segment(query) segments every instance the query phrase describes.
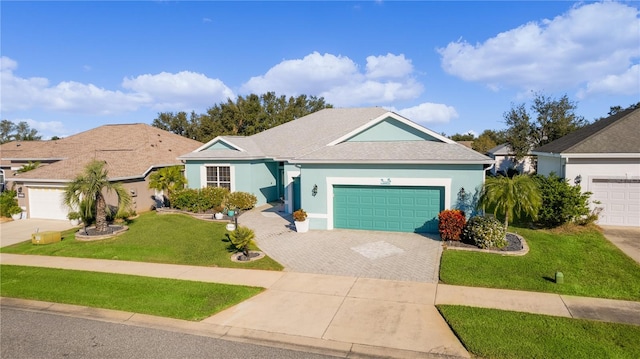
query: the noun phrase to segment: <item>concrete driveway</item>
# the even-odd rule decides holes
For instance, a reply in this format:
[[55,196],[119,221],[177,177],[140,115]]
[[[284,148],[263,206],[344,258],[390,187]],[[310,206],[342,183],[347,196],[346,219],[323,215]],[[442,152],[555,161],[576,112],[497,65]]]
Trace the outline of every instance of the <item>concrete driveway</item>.
[[241,214],[238,219],[239,223],[254,230],[256,234],[256,241],[261,250],[284,266],[286,271],[331,275],[433,283],[437,283],[442,245],[438,234],[425,235],[413,233],[405,233],[339,229],[331,230],[311,230],[305,233],[297,233],[293,227],[291,216],[279,211],[276,207],[266,205]]
[[0,223],[0,248],[31,239],[31,234],[38,232],[49,231],[61,231],[73,228],[68,220],[31,219],[23,219]]
[[640,227],[608,226],[601,226],[604,236],[626,254],[640,264]]

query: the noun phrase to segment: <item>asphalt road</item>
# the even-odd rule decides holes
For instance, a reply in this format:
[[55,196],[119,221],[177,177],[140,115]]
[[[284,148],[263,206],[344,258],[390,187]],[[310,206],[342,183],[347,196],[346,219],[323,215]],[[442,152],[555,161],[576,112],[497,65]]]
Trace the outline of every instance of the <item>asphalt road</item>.
[[115,358],[119,359],[134,358],[138,359],[185,358],[229,358],[326,359],[334,357],[268,347],[153,329],[132,326],[31,311],[1,307],[0,344],[1,348],[0,357],[6,359],[36,358],[91,359]]

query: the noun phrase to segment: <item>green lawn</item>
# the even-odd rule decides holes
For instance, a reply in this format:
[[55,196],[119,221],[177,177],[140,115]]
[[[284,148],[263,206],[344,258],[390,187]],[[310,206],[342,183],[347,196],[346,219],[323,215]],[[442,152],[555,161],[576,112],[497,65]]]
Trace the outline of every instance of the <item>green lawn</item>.
[[227,237],[224,223],[202,221],[183,214],[167,214],[159,215],[155,212],[148,212],[141,215],[129,224],[129,230],[120,236],[111,239],[88,242],[75,241],[75,230],[64,232],[62,242],[45,245],[34,245],[29,241],[0,249],[4,253],[92,258],[147,262],[179,264],[219,267],[273,270],[282,270],[283,266],[266,256],[262,259],[247,263],[232,262],[230,258],[232,252]]
[[468,351],[476,356],[484,358],[561,358],[565,359],[574,358],[627,358],[631,359],[640,358],[640,326],[609,323],[515,312],[459,306],[443,306],[438,306],[438,308]]
[[262,288],[145,277],[126,275],[19,266],[4,265],[0,267],[0,296],[29,299],[110,309],[195,321],[204,319],[218,312],[243,301],[261,292]]
[[[440,280],[448,284],[524,290],[583,296],[630,300],[640,301],[640,265],[624,254],[616,247],[605,239],[601,233],[596,230],[589,230],[572,234],[559,234],[546,230],[532,230],[513,227],[509,231],[516,232],[525,238],[530,248],[529,254],[522,256],[503,256],[494,254],[451,250],[444,250],[440,270]],[[564,274],[564,284],[556,284],[554,280],[556,270]]]

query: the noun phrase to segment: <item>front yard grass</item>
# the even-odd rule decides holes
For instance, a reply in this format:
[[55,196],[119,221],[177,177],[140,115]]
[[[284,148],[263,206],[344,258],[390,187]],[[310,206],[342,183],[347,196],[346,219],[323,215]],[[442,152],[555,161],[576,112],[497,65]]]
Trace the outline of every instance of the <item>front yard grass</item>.
[[129,230],[119,236],[110,239],[88,242],[77,241],[74,236],[78,229],[63,232],[63,240],[57,243],[42,245],[34,245],[29,241],[0,249],[4,253],[92,258],[204,266],[272,270],[279,271],[283,269],[282,265],[267,256],[259,260],[246,263],[238,263],[231,261],[231,245],[226,236],[227,231],[224,223],[202,221],[183,214],[167,214],[159,215],[155,212],[142,214],[128,224]]
[[476,356],[484,358],[634,358],[640,358],[640,326],[610,323],[516,312],[460,306],[440,305],[438,309],[469,352]]
[[[447,284],[535,291],[582,296],[640,301],[640,265],[623,253],[611,243],[595,228],[572,233],[559,233],[548,230],[534,230],[512,227],[509,232],[515,232],[524,237],[531,250],[524,256],[503,256],[495,254],[452,250],[445,250],[442,256],[440,270],[440,280]],[[556,284],[554,280],[557,270],[564,274],[564,284]]]
[[21,266],[1,265],[0,270],[0,296],[10,297],[125,311],[195,321],[204,319],[216,313],[241,302],[263,291],[263,288],[179,280],[144,277],[137,276]]

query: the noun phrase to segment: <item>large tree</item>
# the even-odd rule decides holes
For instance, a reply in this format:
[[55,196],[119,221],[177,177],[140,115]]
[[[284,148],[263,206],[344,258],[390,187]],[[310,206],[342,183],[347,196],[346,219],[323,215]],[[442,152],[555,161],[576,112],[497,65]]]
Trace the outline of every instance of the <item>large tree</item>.
[[516,217],[525,215],[535,219],[542,204],[542,197],[536,182],[530,176],[524,175],[516,175],[511,178],[502,176],[487,178],[482,191],[479,202],[479,206],[485,210],[492,210],[494,214],[504,216],[505,230],[507,229],[508,223]]
[[111,209],[106,204],[105,194],[115,193],[118,199],[118,206],[117,210],[120,214],[128,210],[131,204],[131,197],[124,187],[119,183],[111,182],[108,177],[108,172],[103,161],[94,160],[85,167],[84,172],[80,174],[71,182],[66,186],[64,194],[64,203],[70,208],[75,209],[80,208],[84,210],[83,217],[90,218],[95,212],[96,231],[101,232],[106,232],[108,228],[107,216]]
[[473,142],[472,145],[472,149],[483,154],[500,144],[506,143],[506,135],[504,130],[500,131],[488,130],[483,131]]
[[24,121],[19,122],[16,124],[11,121],[5,119],[0,122],[0,143],[4,143],[9,142],[14,140],[19,141],[28,141],[41,140],[41,136],[39,135],[37,130],[30,127],[28,123]]
[[330,108],[334,106],[325,103],[324,98],[302,95],[295,97],[277,96],[272,91],[262,95],[250,94],[245,97],[240,96],[234,101],[229,99],[225,102],[211,106],[203,115],[192,112],[188,120],[186,112],[170,113],[160,113],[153,122],[153,126],[187,137],[203,142],[206,142],[219,135],[232,135],[249,136],[325,108]]
[[530,150],[554,141],[588,124],[584,117],[576,115],[577,105],[565,95],[558,99],[553,98],[536,93],[531,108],[532,114],[528,113],[524,104],[512,106],[510,111],[505,112],[504,119],[507,128],[506,132],[507,142],[515,153],[518,160],[524,158]]

